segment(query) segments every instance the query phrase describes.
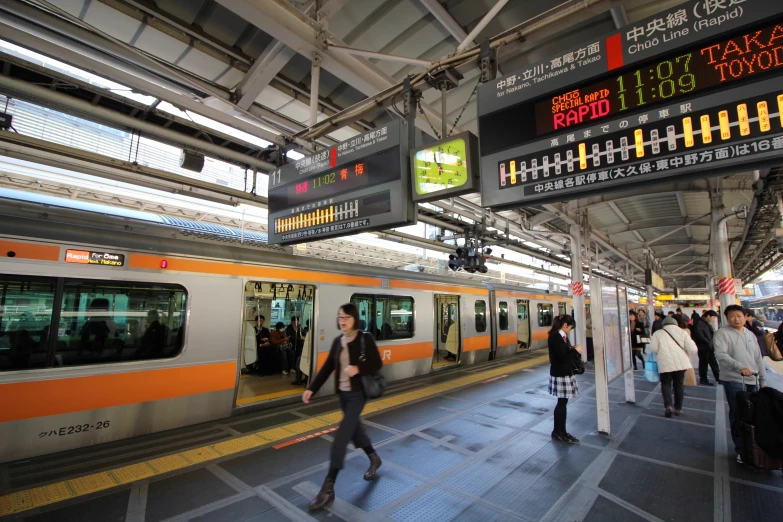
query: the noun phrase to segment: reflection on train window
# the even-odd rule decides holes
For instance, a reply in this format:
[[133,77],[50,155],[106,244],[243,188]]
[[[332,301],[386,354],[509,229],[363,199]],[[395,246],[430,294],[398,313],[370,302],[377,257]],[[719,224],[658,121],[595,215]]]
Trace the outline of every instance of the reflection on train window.
[[553,306],[550,304],[544,304],[538,303],[538,324],[540,327],[547,326],[551,326],[553,319]]
[[563,302],[558,302],[558,315],[562,316],[567,314],[567,303]]
[[186,290],[179,285],[150,283],[78,280],[67,279],[64,283],[54,362],[55,366],[67,366],[176,357],[182,350],[187,296]]
[[360,327],[366,320],[366,326],[364,330],[370,332],[378,340],[389,340],[409,338],[413,337],[414,331],[414,302],[412,297],[379,295],[354,294],[351,298],[351,302],[359,309]]
[[475,317],[475,326],[477,332],[485,332],[487,328],[486,311],[486,302],[483,300],[476,300],[474,309]]
[[498,316],[499,328],[501,330],[509,330],[508,309],[508,303],[502,300],[499,304],[499,318]]
[[56,279],[21,276],[10,276],[2,275],[0,279],[0,371],[21,370],[47,367],[48,337],[56,288]]

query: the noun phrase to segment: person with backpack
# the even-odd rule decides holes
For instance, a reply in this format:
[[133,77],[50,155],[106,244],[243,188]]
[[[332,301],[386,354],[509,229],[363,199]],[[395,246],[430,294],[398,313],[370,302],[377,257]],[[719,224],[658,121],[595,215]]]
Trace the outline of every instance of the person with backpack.
[[720,384],[719,375],[719,369],[714,350],[713,341],[714,331],[711,326],[707,321],[707,311],[704,311],[701,317],[694,311],[692,318],[692,337],[698,349],[699,363],[699,375],[701,384],[710,386],[714,385],[708,379],[707,368],[711,368],[716,382]]
[[566,431],[567,405],[569,398],[577,397],[578,389],[574,373],[574,358],[581,357],[583,350],[581,345],[571,346],[567,336],[575,326],[574,318],[569,315],[555,317],[548,335],[548,344],[550,364],[550,374],[548,392],[557,398],[557,404],[554,411],[554,428],[550,438],[558,441],[572,443],[579,443],[578,439]]
[[344,417],[333,437],[329,471],[319,492],[310,504],[310,511],[319,511],[335,498],[334,487],[338,472],[343,468],[348,442],[352,441],[355,447],[363,449],[370,461],[370,465],[363,478],[368,481],[375,479],[377,470],[382,463],[363,427],[360,416],[367,400],[361,376],[379,372],[383,365],[380,353],[372,335],[358,329],[359,321],[359,313],[357,307],[350,302],[339,307],[337,318],[338,326],[342,333],[333,340],[329,354],[322,367],[302,396],[302,401],[308,405],[313,394],[319,390],[334,371],[335,383]]
[[[738,305],[730,305],[724,309],[727,325],[717,331],[713,339],[716,358],[719,363],[721,378],[729,408],[730,425],[734,427],[738,392],[757,392],[757,386],[753,377],[757,374],[759,386],[763,389],[766,385],[765,368],[755,334],[745,327],[747,319],[744,308]],[[742,464],[742,441],[737,431],[732,428],[732,438],[737,456],[737,462]]]
[[673,413],[678,416],[682,415],[682,408],[684,397],[684,380],[686,371],[692,367],[690,357],[697,352],[697,346],[691,338],[686,327],[682,328],[676,319],[669,317],[663,320],[663,327],[652,336],[650,347],[652,352],[656,357],[660,375],[662,396],[665,408],[664,416],[670,418]]

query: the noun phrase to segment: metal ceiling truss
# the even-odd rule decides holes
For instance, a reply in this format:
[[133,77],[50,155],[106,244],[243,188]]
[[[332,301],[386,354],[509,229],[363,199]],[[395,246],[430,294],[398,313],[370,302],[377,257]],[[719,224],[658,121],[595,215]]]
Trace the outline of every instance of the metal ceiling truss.
[[752,282],[765,272],[779,265],[783,258],[778,250],[778,246],[775,236],[775,229],[781,226],[783,216],[780,211],[780,201],[783,194],[783,167],[776,167],[758,178],[756,190],[756,203],[745,233],[744,241],[734,260],[735,277],[742,279],[747,282]]

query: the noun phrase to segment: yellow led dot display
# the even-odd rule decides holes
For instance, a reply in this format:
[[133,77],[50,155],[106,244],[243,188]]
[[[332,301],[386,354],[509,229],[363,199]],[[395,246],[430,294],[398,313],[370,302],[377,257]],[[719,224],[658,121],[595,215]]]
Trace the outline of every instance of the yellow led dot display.
[[724,110],[719,112],[718,116],[719,118],[720,134],[722,140],[727,140],[731,138],[730,124],[729,119],[728,111]]
[[737,106],[737,110],[739,122],[740,134],[742,136],[746,136],[750,134],[750,126],[749,122],[747,104],[742,103]]
[[586,148],[586,144],[581,142],[578,146],[579,154],[580,169],[585,170],[587,167]]
[[636,158],[640,158],[644,156],[644,141],[643,132],[640,128],[634,131],[636,154]]
[[516,172],[516,161],[511,160],[513,161],[510,161],[510,174],[511,184],[516,184],[517,179]]
[[702,140],[704,144],[708,144],[712,142],[712,132],[710,119],[709,115],[704,114],[700,118],[701,130],[702,136]]
[[757,108],[760,132],[768,132],[771,128],[768,105],[766,101],[761,101],[757,103]]
[[691,117],[684,117],[683,120],[683,132],[685,144],[686,147],[690,147],[694,146],[694,141],[693,126]]

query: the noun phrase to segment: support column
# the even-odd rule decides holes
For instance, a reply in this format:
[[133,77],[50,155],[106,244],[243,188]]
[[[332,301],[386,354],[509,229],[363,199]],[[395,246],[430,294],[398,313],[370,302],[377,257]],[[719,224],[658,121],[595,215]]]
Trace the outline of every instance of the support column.
[[648,321],[650,325],[650,334],[652,334],[652,324],[655,318],[654,311],[655,300],[654,295],[654,290],[652,286],[648,284],[647,289],[647,311]]
[[575,332],[575,342],[582,345],[584,349],[582,356],[583,361],[587,361],[586,326],[586,318],[582,261],[582,253],[580,227],[577,225],[570,225],[570,231],[571,239],[570,243],[571,261],[571,276],[573,292],[573,298],[574,318],[576,323]]
[[723,204],[723,195],[721,187],[721,180],[710,180],[711,198],[712,209],[711,214],[711,233],[713,238],[712,245],[714,252],[715,268],[718,279],[718,288],[721,310],[725,312],[725,308],[736,303],[734,287],[732,264],[729,249],[729,245],[725,211]]
[[317,123],[317,117],[319,98],[319,91],[321,62],[322,58],[317,53],[313,53],[312,58],[311,83],[310,94],[310,115],[309,126],[312,127]]

